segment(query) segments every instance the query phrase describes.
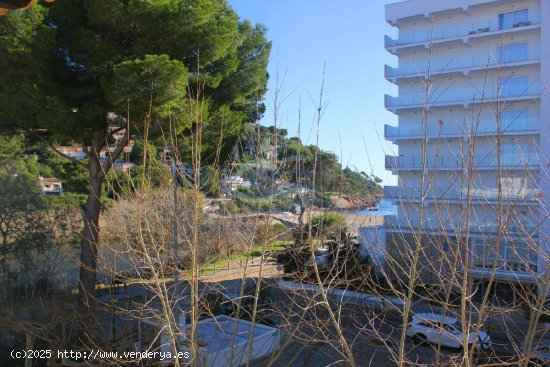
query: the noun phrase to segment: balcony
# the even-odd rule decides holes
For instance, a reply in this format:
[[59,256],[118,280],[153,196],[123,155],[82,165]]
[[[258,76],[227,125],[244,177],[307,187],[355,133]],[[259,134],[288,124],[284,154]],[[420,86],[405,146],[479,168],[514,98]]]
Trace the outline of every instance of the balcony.
[[[426,234],[454,236],[464,236],[467,232],[472,236],[480,235],[484,236],[488,234],[496,235],[500,231],[503,236],[520,236],[526,238],[538,237],[538,224],[522,223],[513,220],[500,223],[492,221],[476,221],[473,219],[467,226],[465,219],[462,223],[459,218],[454,221],[450,220],[446,223],[442,223],[435,218],[431,218],[425,217],[422,222],[422,232]],[[385,228],[388,232],[411,233],[417,233],[420,228],[420,222],[419,218],[408,218],[396,216],[385,216],[384,221]]]
[[426,169],[424,170],[443,169],[462,169],[462,163],[456,156],[448,155],[444,155],[429,157],[428,156],[426,162],[423,162],[422,156],[418,155],[404,156],[389,156],[387,155],[385,159],[385,166],[386,170],[396,171],[397,170],[419,170]]
[[[423,21],[431,24],[434,17],[440,17],[446,15],[470,16],[473,12],[478,12],[483,9],[489,9],[493,10],[500,5],[499,2],[488,0],[463,0],[459,2],[453,2],[452,5],[446,1],[420,0],[415,1],[408,1],[394,2],[386,5],[386,21],[390,24],[397,27],[408,25],[412,21]],[[532,12],[530,8],[529,19],[536,19],[540,18],[540,13],[535,8]]]
[[400,79],[406,79],[423,77],[428,78],[428,70],[430,75],[443,75],[460,73],[467,77],[470,72],[479,71],[484,71],[499,68],[513,67],[536,64],[540,62],[540,57],[534,57],[530,58],[524,53],[518,52],[504,55],[498,60],[490,60],[488,63],[488,56],[471,56],[457,57],[450,60],[428,62],[424,61],[419,63],[409,62],[402,66],[395,68],[385,65],[385,78],[389,81],[395,84]]
[[[471,188],[469,193],[467,187],[459,188],[448,187],[444,188],[431,189],[423,193],[425,204],[430,204],[436,202],[452,202],[463,203],[467,201],[469,196],[469,202],[489,203],[502,202],[524,203],[526,205],[537,203],[539,190],[532,188],[517,188],[503,187],[502,191],[499,193],[497,188]],[[406,188],[395,186],[384,186],[384,198],[401,202],[419,202],[421,198],[421,193],[419,189],[413,188]]]
[[466,108],[473,104],[525,100],[540,99],[541,89],[540,81],[535,83],[522,85],[511,85],[496,91],[494,90],[477,90],[473,88],[436,88],[426,97],[420,93],[403,95],[396,97],[385,95],[385,105],[386,109],[394,113],[404,109],[415,109],[428,108],[442,106],[462,106]]
[[[462,170],[468,168],[467,156],[462,158],[455,155],[448,155],[428,156],[424,162],[421,155],[399,156],[385,156],[385,169],[391,171],[395,174],[398,171],[412,171],[453,170]],[[494,170],[497,168],[514,170],[515,169],[540,169],[540,164],[539,159],[534,153],[530,154],[523,154],[519,152],[513,153],[504,153],[500,154],[500,159],[494,155],[478,156],[474,157],[473,168],[476,170]]]
[[435,29],[428,27],[422,31],[400,34],[398,39],[393,39],[389,36],[385,36],[385,49],[394,54],[395,54],[401,49],[416,47],[430,48],[430,44],[434,45],[452,42],[460,42],[466,45],[473,40],[494,37],[498,38],[529,32],[532,30],[540,28],[540,22],[536,21],[527,21],[525,22],[518,22],[510,28],[500,29],[498,23],[493,24],[489,22],[473,24],[459,24],[452,26]]
[[519,118],[512,121],[501,121],[499,130],[494,119],[482,120],[478,122],[470,122],[462,124],[456,122],[428,123],[424,134],[422,124],[409,124],[397,126],[384,125],[384,138],[395,143],[400,140],[409,140],[447,138],[465,138],[475,136],[490,136],[499,135],[503,136],[512,135],[529,135],[540,133],[541,118]]

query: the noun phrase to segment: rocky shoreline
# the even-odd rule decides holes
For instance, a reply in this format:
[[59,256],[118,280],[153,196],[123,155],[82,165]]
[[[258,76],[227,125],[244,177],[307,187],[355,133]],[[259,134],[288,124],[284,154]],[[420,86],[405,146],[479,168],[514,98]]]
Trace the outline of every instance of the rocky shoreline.
[[335,210],[360,210],[377,207],[376,206],[382,198],[382,195],[368,195],[366,196],[353,198],[353,197],[342,195],[332,195],[330,198]]

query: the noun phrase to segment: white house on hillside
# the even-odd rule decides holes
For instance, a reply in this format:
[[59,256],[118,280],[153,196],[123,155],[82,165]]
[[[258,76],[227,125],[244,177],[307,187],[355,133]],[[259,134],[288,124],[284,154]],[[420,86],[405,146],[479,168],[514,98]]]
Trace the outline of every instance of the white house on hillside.
[[39,180],[41,188],[41,193],[43,194],[54,195],[63,195],[62,182],[60,179],[54,178],[47,178],[40,176],[39,175]]

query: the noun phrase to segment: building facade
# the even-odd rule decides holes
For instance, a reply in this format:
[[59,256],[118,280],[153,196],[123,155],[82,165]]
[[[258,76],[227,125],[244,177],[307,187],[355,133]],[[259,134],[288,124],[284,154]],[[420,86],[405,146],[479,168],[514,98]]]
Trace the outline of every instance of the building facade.
[[42,194],[51,195],[63,195],[62,181],[60,179],[51,177],[52,178],[47,178],[40,176],[39,177],[40,189]]
[[[547,199],[550,194],[550,32],[550,0],[411,0],[386,5],[386,21],[398,30],[397,38],[385,37],[385,49],[397,57],[397,67],[385,66],[386,79],[398,86],[398,96],[385,96],[385,107],[398,116],[398,126],[384,126],[385,138],[397,145],[397,155],[386,155],[385,167],[398,177],[398,186],[385,186],[385,197],[398,204],[398,215],[385,220],[386,253],[391,259],[409,258],[419,249],[419,268],[425,282],[440,283],[442,274],[467,271],[482,285],[492,272],[497,282],[505,287],[514,284],[540,284],[540,279],[548,279],[549,227]],[[400,271],[407,271],[406,265],[399,263]]]

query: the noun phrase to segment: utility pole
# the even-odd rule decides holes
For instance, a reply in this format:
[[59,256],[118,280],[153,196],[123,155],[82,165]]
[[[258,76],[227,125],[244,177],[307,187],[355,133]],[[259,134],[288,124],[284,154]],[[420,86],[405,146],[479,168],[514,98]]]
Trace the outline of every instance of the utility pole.
[[[171,165],[171,171],[173,182],[173,207],[174,211],[173,228],[174,241],[173,245],[174,257],[174,295],[173,299],[175,299],[173,311],[173,316],[175,324],[175,330],[177,330],[181,324],[181,304],[178,304],[180,300],[179,287],[179,270],[178,253],[179,249],[178,238],[178,232],[177,217],[178,213],[177,196],[177,174],[175,160],[172,156]],[[176,353],[180,351],[179,341],[179,337],[175,342]],[[183,317],[185,318],[185,313],[183,313]]]
[[174,281],[175,285],[174,290],[176,293],[176,297],[178,297],[177,293],[178,289],[179,281],[179,274],[178,253],[179,249],[178,238],[178,232],[177,217],[178,213],[177,196],[177,182],[176,167],[175,162],[173,157],[172,159],[171,166],[171,170],[173,182],[173,206],[174,212],[173,229],[174,241],[173,245],[174,257]]

